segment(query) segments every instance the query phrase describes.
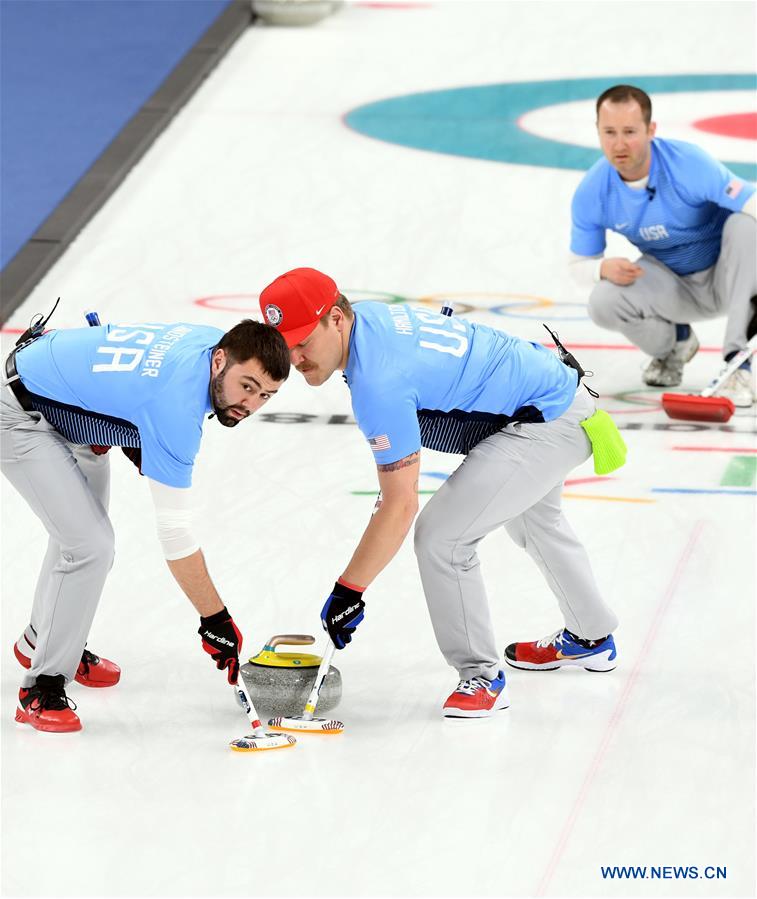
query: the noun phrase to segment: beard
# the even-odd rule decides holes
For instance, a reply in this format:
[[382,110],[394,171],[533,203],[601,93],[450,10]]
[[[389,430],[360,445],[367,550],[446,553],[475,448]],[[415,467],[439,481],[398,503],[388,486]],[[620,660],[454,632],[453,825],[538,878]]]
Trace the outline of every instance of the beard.
[[237,418],[230,414],[230,410],[234,410],[246,417],[248,413],[243,407],[228,404],[223,387],[228,363],[228,361],[223,369],[215,376],[211,378],[210,388],[211,400],[215,416],[221,425],[225,427],[235,427],[243,418]]

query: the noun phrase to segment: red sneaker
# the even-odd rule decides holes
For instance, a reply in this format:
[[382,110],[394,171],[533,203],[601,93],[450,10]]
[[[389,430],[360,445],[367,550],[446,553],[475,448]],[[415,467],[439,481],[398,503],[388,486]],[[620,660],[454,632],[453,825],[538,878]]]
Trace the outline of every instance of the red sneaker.
[[116,663],[96,655],[85,648],[74,679],[84,686],[97,688],[113,686],[120,681],[121,669]]
[[505,650],[505,661],[512,667],[530,670],[552,670],[566,666],[581,667],[589,671],[611,671],[617,666],[617,651],[612,634],[593,641],[582,640],[563,628],[540,640],[529,642],[519,642],[508,645]]
[[500,671],[495,679],[489,680],[482,677],[476,677],[469,680],[461,680],[456,689],[448,698],[443,707],[444,717],[457,718],[488,717],[494,712],[509,707],[504,671]]
[[33,687],[20,689],[17,709],[15,715],[16,722],[30,725],[39,731],[60,733],[77,731],[82,729],[81,721],[73,710],[77,706],[65,695],[65,678],[61,675],[52,676],[39,675]]
[[[85,648],[74,679],[83,686],[99,688],[112,686],[119,682],[121,670],[117,664],[111,661],[95,655]],[[31,666],[31,658],[24,653],[17,642],[14,646],[14,654],[20,664],[28,670]],[[32,650],[36,647],[29,643],[28,638],[22,637]]]

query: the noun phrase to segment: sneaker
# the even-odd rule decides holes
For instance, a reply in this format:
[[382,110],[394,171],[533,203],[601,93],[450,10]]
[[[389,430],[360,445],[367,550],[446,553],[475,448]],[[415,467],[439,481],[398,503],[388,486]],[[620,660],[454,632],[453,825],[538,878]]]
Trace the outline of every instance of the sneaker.
[[65,679],[63,675],[50,676],[46,675],[39,675],[34,686],[20,689],[17,709],[15,715],[16,722],[30,725],[37,730],[47,732],[74,732],[82,729],[81,721],[74,711],[76,705],[65,695]]
[[451,718],[472,718],[489,717],[493,712],[509,707],[509,702],[504,671],[500,671],[495,679],[491,680],[478,676],[468,680],[461,680],[456,689],[447,699],[443,707],[443,716]]
[[575,666],[582,667],[589,671],[610,671],[616,667],[616,648],[612,634],[599,641],[583,641],[564,628],[551,635],[535,642],[512,643],[505,649],[505,661],[513,667],[530,670],[552,670],[567,666]]
[[[85,648],[74,679],[84,686],[96,688],[114,686],[120,679],[121,668],[112,661],[97,656]],[[24,634],[14,646],[14,654],[19,663],[26,669],[31,668],[31,656],[25,653],[27,645],[33,651],[35,647]]]
[[112,686],[119,682],[121,670],[117,664],[107,659],[99,657],[85,648],[75,676],[77,682],[87,687],[100,688]]
[[752,374],[749,369],[739,368],[731,374],[718,391],[717,395],[730,399],[734,406],[739,407],[750,407],[754,401],[755,397],[752,385]]
[[691,328],[687,339],[677,341],[670,353],[661,359],[654,358],[648,363],[643,372],[643,382],[649,386],[670,387],[677,386],[681,383],[684,365],[691,360],[699,349],[699,341]]

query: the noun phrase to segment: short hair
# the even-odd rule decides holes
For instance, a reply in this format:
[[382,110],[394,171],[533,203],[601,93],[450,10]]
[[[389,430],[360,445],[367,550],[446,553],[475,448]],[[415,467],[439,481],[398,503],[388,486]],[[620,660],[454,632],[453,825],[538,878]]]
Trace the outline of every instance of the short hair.
[[223,349],[232,364],[246,362],[253,358],[259,361],[266,373],[276,381],[283,381],[288,377],[290,370],[290,356],[286,341],[276,328],[250,319],[245,319],[236,325],[221,338],[215,349]]
[[600,106],[606,101],[613,103],[619,103],[635,101],[640,107],[644,121],[647,126],[651,123],[652,113],[652,105],[650,97],[641,89],[632,85],[620,84],[611,87],[604,91],[598,98],[596,102],[596,109],[597,121],[599,117]]
[[[340,309],[348,320],[352,320],[354,317],[354,312],[351,303],[344,295],[340,293],[337,301],[334,305]],[[319,319],[319,322],[327,326],[328,324],[331,308]]]

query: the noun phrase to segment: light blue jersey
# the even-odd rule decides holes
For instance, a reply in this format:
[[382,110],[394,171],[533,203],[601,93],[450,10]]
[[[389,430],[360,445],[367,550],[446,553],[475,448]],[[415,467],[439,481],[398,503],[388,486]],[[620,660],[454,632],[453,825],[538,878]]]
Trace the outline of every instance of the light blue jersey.
[[471,444],[506,425],[508,419],[547,421],[557,418],[571,405],[577,388],[577,373],[542,346],[458,317],[448,317],[415,307],[364,301],[356,305],[345,377],[350,388],[355,419],[374,452],[377,464],[388,464],[420,450],[421,445],[437,449],[466,452],[455,448],[448,438],[457,425],[475,424]]
[[606,229],[620,233],[644,253],[653,256],[680,276],[703,270],[715,264],[720,253],[723,225],[730,214],[741,210],[746,202],[755,192],[755,187],[739,178],[698,146],[683,141],[654,139],[651,146],[651,165],[646,189],[635,189],[627,186],[606,158],[600,159],[585,175],[573,197],[571,251],[577,255],[594,256],[602,253],[606,246]]
[[16,367],[24,386],[34,395],[54,402],[35,404],[50,422],[72,442],[141,447],[142,473],[172,487],[190,487],[194,460],[199,449],[204,418],[212,409],[209,390],[211,352],[225,332],[215,328],[181,323],[166,324],[142,323],[51,331],[16,353]]

